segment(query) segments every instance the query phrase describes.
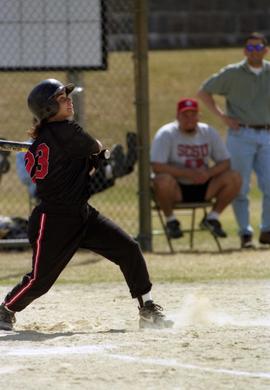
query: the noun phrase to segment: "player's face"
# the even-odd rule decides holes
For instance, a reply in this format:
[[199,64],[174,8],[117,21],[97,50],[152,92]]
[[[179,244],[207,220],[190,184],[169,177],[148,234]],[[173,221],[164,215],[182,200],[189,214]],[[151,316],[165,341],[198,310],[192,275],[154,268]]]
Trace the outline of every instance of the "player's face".
[[180,125],[181,131],[183,131],[191,134],[196,132],[196,128],[199,118],[199,116],[198,111],[191,110],[187,110],[183,112],[180,112],[178,115],[178,120]]
[[246,44],[244,51],[246,57],[249,65],[255,67],[261,67],[263,59],[266,54],[268,50],[261,39],[249,39]]
[[74,112],[72,100],[69,95],[68,97],[65,91],[63,94],[57,96],[56,99],[59,105],[59,110],[57,114],[53,117],[53,120],[58,120],[58,121],[67,119],[68,118],[73,116],[74,114]]

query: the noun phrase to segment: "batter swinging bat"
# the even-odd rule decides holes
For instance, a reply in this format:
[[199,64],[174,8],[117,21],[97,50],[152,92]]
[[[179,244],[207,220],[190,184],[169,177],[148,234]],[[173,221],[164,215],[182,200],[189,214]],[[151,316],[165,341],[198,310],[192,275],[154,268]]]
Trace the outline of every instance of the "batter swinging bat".
[[[12,141],[0,139],[0,150],[3,151],[9,151],[22,152],[26,152],[29,148],[31,145],[31,143],[29,142],[22,142]],[[97,156],[101,159],[106,160],[110,158],[110,151],[107,149],[103,149]]]

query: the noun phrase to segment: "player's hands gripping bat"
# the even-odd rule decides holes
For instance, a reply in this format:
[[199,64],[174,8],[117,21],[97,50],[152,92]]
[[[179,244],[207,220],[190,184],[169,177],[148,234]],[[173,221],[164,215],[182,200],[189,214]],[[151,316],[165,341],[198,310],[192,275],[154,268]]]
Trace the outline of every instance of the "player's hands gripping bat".
[[95,154],[92,154],[90,158],[90,170],[89,174],[92,175],[95,173],[96,169],[98,169],[101,164],[104,160],[108,160],[110,157],[110,151],[107,149],[102,149],[99,153]]

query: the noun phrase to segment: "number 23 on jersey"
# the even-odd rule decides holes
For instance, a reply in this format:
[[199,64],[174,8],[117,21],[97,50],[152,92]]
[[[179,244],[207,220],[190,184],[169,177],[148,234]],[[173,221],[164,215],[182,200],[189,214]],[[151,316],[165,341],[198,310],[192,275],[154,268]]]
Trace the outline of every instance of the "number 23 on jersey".
[[37,179],[41,180],[45,178],[46,177],[48,173],[49,159],[49,150],[48,146],[44,143],[40,144],[37,148],[35,154],[35,156],[32,152],[28,151],[25,156],[24,161],[25,159],[25,165],[26,169],[30,176],[33,182],[36,182]]

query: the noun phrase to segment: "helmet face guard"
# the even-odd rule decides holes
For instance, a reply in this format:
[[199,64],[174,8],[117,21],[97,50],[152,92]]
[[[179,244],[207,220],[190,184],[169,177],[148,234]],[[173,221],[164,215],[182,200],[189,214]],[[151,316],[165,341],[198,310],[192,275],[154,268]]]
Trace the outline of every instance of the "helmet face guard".
[[72,84],[63,85],[60,81],[53,79],[46,79],[41,82],[34,87],[30,93],[27,100],[29,109],[33,114],[39,121],[49,118],[57,113],[59,109],[59,104],[55,98],[65,92],[68,96],[72,91],[76,87]]

